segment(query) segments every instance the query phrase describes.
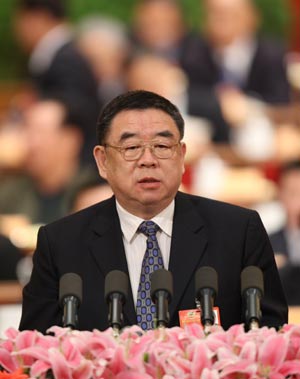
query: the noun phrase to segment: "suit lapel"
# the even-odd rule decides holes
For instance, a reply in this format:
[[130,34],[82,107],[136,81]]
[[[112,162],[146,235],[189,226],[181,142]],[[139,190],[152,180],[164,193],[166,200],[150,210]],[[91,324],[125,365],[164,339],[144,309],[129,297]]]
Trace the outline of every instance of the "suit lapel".
[[[103,206],[95,218],[91,226],[94,233],[90,246],[91,253],[96,262],[97,267],[104,277],[112,270],[119,270],[125,272],[129,276],[127,263],[124,248],[121,229],[118,215],[116,210],[114,196],[103,205]],[[132,293],[130,285],[129,286],[129,292],[128,297],[123,309],[125,324],[136,324],[136,316]]]
[[201,217],[195,210],[195,206],[186,195],[179,193],[178,194],[175,200],[175,211],[172,235],[172,239],[170,256],[169,269],[172,273],[174,282],[173,297],[170,306],[170,314],[171,320],[178,306],[187,286],[189,285],[191,280],[194,280],[194,274],[205,251],[207,243],[207,234],[203,219]]
[[[173,299],[170,305],[170,317],[172,318],[178,306],[186,288],[194,278],[194,274],[203,255],[207,244],[207,237],[204,222],[200,215],[195,210],[194,204],[191,201],[188,196],[178,193],[175,200],[175,210],[173,227],[169,269],[172,273],[174,281]],[[129,275],[119,219],[115,205],[114,197],[104,203],[95,218],[91,226],[93,231],[93,237],[90,244],[91,253],[101,274],[105,277],[111,270],[117,269],[125,272]],[[136,316],[132,293],[131,289],[124,307],[124,320],[127,325],[136,324]]]

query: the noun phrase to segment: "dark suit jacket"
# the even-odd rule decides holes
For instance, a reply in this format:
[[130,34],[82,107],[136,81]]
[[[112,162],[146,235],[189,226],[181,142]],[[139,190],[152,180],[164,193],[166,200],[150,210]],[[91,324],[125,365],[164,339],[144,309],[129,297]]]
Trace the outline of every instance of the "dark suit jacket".
[[[174,283],[174,294],[170,307],[170,326],[179,325],[178,310],[195,308],[195,294],[194,273],[201,266],[213,266],[219,274],[219,293],[215,302],[220,308],[221,323],[224,328],[243,321],[242,301],[240,291],[240,272],[247,265],[257,265],[264,271],[265,287],[265,294],[262,304],[263,324],[277,326],[287,322],[287,308],[270,244],[257,212],[199,197],[178,193],[176,197],[169,268],[173,275]],[[111,198],[68,217],[40,229],[37,247],[33,260],[34,266],[30,282],[23,290],[23,313],[19,329],[38,329],[44,332],[50,326],[55,324],[62,325],[62,312],[58,303],[58,281],[63,274],[69,272],[79,273],[83,280],[83,299],[79,312],[79,330],[90,330],[94,328],[103,330],[108,327],[107,314],[107,306],[104,300],[104,285],[105,275],[112,270],[116,269],[128,272],[119,220],[115,205],[115,199]],[[136,324],[136,316],[131,293],[124,308],[125,325]]]
[[[221,70],[213,58],[213,52],[207,41],[198,36],[193,39],[190,39],[183,49],[180,63],[187,75],[190,83],[188,108],[188,112],[193,115],[208,118],[215,126],[213,138],[217,142],[227,141],[229,136],[228,132],[229,128],[224,119],[221,110],[215,91],[215,86],[221,83]],[[277,42],[264,39],[257,39],[257,47],[250,68],[249,74],[244,84],[240,86],[241,91],[250,96],[255,97],[267,103],[274,104],[287,103],[289,100],[289,95],[290,91],[284,62],[285,56],[285,49]]]

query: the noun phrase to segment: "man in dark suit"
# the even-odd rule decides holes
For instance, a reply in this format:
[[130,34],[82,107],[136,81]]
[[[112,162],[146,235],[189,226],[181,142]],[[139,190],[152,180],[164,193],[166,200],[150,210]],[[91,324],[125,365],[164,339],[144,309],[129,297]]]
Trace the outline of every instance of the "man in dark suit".
[[190,83],[189,110],[190,114],[207,118],[214,124],[214,141],[219,142],[229,141],[231,128],[241,123],[246,116],[246,111],[253,99],[258,100],[263,104],[285,104],[289,102],[290,89],[288,84],[285,60],[285,50],[279,41],[261,37],[257,34],[261,17],[254,1],[250,0],[204,0],[203,4],[205,13],[204,28],[202,35],[190,40],[185,46],[181,56],[181,66],[187,74]]
[[[113,197],[40,229],[36,251],[33,258],[34,267],[31,278],[23,293],[23,310],[20,329],[38,329],[44,332],[53,324],[62,325],[62,312],[58,300],[58,283],[63,274],[73,272],[79,274],[83,281],[83,299],[79,311],[79,329],[108,328],[108,310],[104,297],[105,276],[112,270],[118,269],[129,274],[130,290],[124,309],[124,325],[140,323],[143,328],[139,313],[142,295],[139,287],[144,283],[143,270],[151,265],[149,255],[160,256],[161,264],[174,275],[174,295],[170,305],[170,326],[179,325],[178,311],[195,308],[195,293],[194,274],[200,266],[213,266],[219,274],[219,292],[215,303],[220,309],[221,322],[224,328],[244,321],[241,293],[240,273],[245,266],[254,265],[262,268],[265,284],[265,295],[262,302],[262,324],[277,327],[287,322],[287,308],[270,243],[258,214],[254,211],[207,199],[178,192],[184,170],[185,144],[182,140],[184,132],[184,122],[177,108],[165,98],[148,91],[132,91],[119,96],[110,102],[101,113],[98,123],[98,144],[93,151],[100,174],[108,181],[114,193]],[[158,225],[157,235],[149,241],[139,226],[147,224]],[[152,245],[158,245],[155,253]],[[144,256],[147,239],[146,259]]]
[[54,98],[74,104],[81,113],[83,129],[85,140],[85,146],[82,155],[84,162],[93,160],[91,151],[93,147],[94,127],[98,114],[100,103],[98,95],[97,82],[88,63],[78,49],[73,40],[73,33],[67,21],[66,9],[64,0],[18,0],[14,20],[16,36],[25,52],[29,53],[29,73],[33,83],[34,89],[39,97],[46,98]]

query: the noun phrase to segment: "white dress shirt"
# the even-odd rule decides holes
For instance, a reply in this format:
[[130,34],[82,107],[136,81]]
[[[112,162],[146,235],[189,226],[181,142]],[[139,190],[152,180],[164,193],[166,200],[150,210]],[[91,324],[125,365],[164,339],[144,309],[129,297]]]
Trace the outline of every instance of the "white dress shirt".
[[[129,213],[116,201],[116,206],[120,221],[125,251],[129,273],[134,302],[136,305],[138,287],[140,279],[141,269],[143,259],[146,249],[146,243],[147,237],[142,233],[137,232],[137,229],[144,220]],[[170,205],[152,219],[150,219],[162,229],[157,232],[157,238],[162,255],[165,269],[168,269],[170,253],[171,241],[175,203],[173,199]]]
[[220,51],[216,51],[215,57],[225,72],[226,72],[241,86],[245,85],[249,74],[257,46],[256,42],[250,38],[240,38],[235,41],[228,46],[224,48]]

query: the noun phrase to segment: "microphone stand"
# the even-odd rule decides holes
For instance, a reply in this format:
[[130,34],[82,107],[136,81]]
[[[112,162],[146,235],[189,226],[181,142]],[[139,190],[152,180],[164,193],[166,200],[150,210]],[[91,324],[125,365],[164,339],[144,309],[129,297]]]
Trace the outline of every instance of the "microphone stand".
[[115,293],[111,295],[110,304],[109,317],[112,328],[113,334],[114,337],[118,337],[120,334],[121,325],[123,320],[122,319],[122,295],[118,293]]
[[168,300],[167,296],[169,296],[164,292],[166,291],[159,290],[161,291],[157,291],[156,296],[157,302],[156,306],[157,314],[157,327],[160,328],[165,328],[167,325],[169,321],[168,306]]
[[260,328],[258,321],[253,319],[253,321],[252,319],[249,325],[249,330],[256,330]]
[[76,329],[78,322],[77,310],[78,306],[78,299],[74,296],[69,296],[64,299],[63,303],[64,303],[63,324],[64,327],[69,327],[72,329]]
[[[205,336],[209,335],[211,332],[211,328],[213,324],[208,320],[205,320],[203,324],[203,329]],[[202,314],[202,309],[200,301],[197,299],[195,299],[196,307],[199,310],[200,314],[201,316]],[[201,318],[200,316],[200,320],[201,322]]]

